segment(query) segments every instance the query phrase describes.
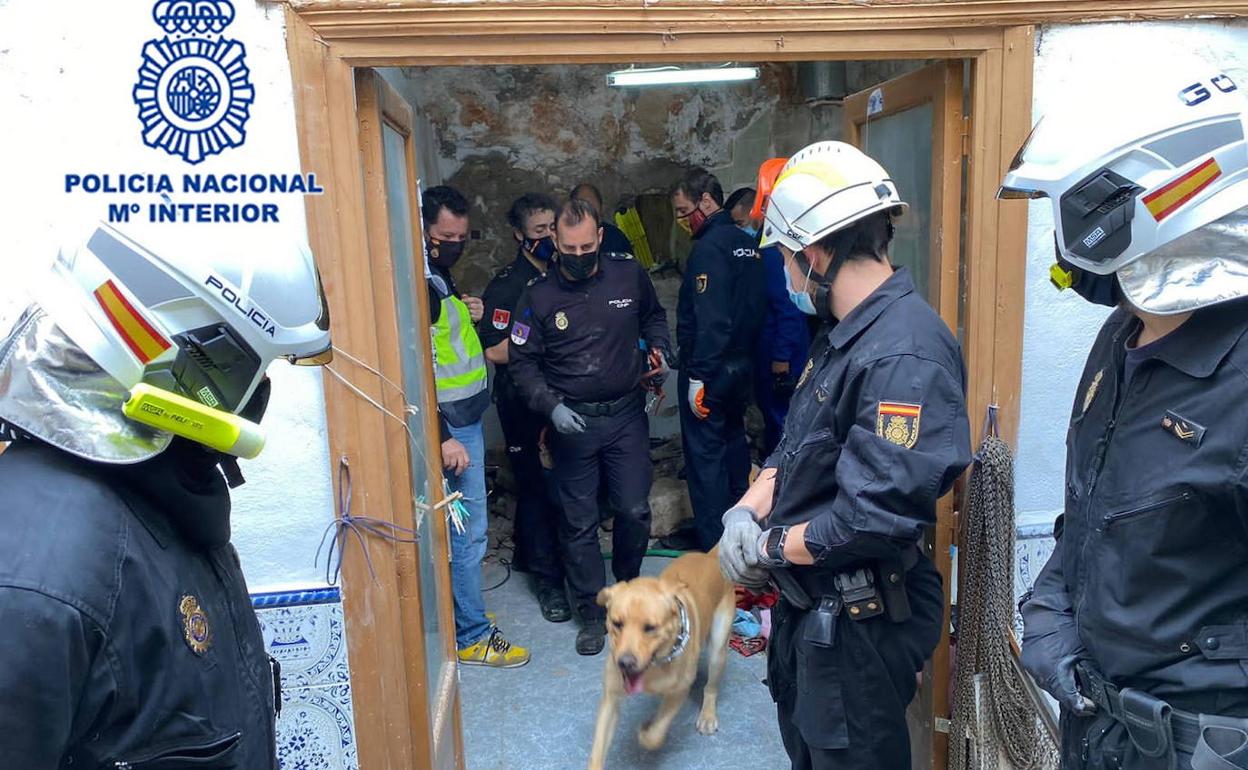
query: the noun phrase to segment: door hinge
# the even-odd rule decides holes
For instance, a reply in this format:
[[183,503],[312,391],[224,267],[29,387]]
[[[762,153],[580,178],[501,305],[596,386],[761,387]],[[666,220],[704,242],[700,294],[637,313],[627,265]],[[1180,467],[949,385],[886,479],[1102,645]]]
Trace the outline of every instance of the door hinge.
[[934,728],[937,733],[949,734],[951,730],[951,721],[947,718],[939,717],[935,717],[934,722]]
[[963,157],[969,157],[970,153],[971,134],[970,127],[970,116],[964,116],[962,120],[961,153]]

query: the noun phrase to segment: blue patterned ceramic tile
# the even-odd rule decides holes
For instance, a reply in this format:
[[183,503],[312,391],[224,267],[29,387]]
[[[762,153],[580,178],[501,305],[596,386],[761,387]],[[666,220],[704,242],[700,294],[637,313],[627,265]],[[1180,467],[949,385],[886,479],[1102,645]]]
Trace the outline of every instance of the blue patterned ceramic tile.
[[257,610],[267,651],[282,665],[283,685],[288,688],[338,684],[349,682],[344,620],[341,602],[328,604],[290,606]]
[[[1015,571],[1014,580],[1015,596],[1020,599],[1034,584],[1040,572],[1054,551],[1055,539],[1050,536],[1040,536],[1019,539],[1015,541]],[[1016,611],[1015,618],[1015,630],[1020,640],[1022,637],[1022,618]]]
[[283,692],[283,708],[277,724],[277,752],[280,770],[358,770],[359,764],[354,732],[353,715],[349,685],[341,685],[297,688]]
[[256,593],[251,595],[252,604],[255,609],[339,602],[341,601],[341,592],[338,586],[328,586],[319,588],[311,588],[300,590]]

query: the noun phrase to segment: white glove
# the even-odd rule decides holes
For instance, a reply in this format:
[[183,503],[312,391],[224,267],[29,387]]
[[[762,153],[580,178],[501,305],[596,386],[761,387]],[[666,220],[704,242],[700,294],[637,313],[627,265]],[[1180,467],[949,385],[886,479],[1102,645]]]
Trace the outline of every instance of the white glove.
[[704,420],[708,418],[710,414],[710,410],[703,403],[705,396],[705,388],[704,383],[700,380],[689,379],[687,398],[693,415],[699,419]]

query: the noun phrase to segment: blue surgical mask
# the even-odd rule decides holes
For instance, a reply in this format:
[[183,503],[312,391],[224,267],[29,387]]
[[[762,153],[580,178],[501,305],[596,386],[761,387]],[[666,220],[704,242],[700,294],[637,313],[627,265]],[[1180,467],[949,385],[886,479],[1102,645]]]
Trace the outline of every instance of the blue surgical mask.
[[[804,314],[813,316],[817,314],[817,311],[810,296],[805,290],[799,291],[794,289],[790,272],[786,265],[784,268],[784,273],[786,288],[791,302]],[[808,271],[807,278],[807,285],[809,285],[809,278],[810,274]]]
[[757,239],[758,235],[758,228],[752,225],[746,226],[739,226],[740,229],[753,239]]

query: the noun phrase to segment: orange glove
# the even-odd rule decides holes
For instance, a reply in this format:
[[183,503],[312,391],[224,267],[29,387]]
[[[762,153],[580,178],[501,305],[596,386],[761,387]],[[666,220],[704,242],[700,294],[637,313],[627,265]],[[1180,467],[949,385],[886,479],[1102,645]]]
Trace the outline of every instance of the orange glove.
[[706,420],[710,414],[710,409],[704,405],[705,393],[705,388],[702,381],[690,379],[688,389],[688,401],[693,414],[699,419]]

